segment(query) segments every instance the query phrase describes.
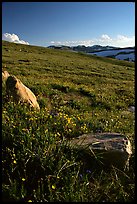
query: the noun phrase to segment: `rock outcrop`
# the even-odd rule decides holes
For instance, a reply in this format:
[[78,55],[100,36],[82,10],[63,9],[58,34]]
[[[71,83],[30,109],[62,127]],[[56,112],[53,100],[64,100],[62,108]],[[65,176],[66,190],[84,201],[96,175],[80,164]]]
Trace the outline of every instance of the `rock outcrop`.
[[38,103],[36,97],[33,92],[20,81],[17,77],[11,75],[7,78],[6,83],[6,91],[8,96],[12,96],[14,101],[17,103],[25,103],[29,105],[31,107],[35,109],[40,110],[39,104]]
[[128,168],[129,164],[129,160],[132,153],[131,143],[127,137],[118,133],[100,133],[94,134],[90,133],[92,134],[85,134],[76,138],[71,140],[69,144],[71,148],[76,149],[80,152],[82,152],[82,160],[84,157],[85,162],[89,163],[88,164],[92,163],[93,157],[96,162],[101,163],[106,166],[112,166],[112,165],[120,169],[124,169]]

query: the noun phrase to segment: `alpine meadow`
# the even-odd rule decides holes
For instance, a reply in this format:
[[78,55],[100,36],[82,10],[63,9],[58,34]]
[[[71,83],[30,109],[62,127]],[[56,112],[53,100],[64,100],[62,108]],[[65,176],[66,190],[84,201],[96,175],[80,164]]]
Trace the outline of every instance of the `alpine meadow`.
[[[40,107],[40,111],[34,110],[20,104],[16,104],[11,100],[7,100],[6,85],[2,81],[2,193],[3,201],[34,202],[130,202],[135,200],[135,143],[134,145],[135,112],[129,111],[129,107],[135,106],[135,63],[126,61],[90,55],[79,52],[74,52],[67,50],[60,50],[43,47],[13,43],[2,40],[2,71],[8,71],[9,74],[14,75],[33,91],[36,96]],[[67,145],[67,142],[83,134],[99,132],[119,133],[127,136],[131,143],[133,152],[130,161],[129,169],[124,171],[114,167],[107,169],[103,168],[85,167],[83,161],[79,159],[79,153]]]

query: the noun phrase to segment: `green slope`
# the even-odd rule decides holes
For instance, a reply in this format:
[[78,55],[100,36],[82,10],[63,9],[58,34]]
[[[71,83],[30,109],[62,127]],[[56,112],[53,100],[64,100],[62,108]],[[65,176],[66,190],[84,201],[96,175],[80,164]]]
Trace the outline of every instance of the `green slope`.
[[3,70],[7,70],[11,74],[15,75],[24,83],[30,88],[31,88],[38,97],[38,101],[46,98],[49,99],[51,95],[55,92],[66,101],[73,100],[76,104],[80,103],[81,107],[83,104],[84,110],[80,108],[79,112],[96,110],[97,109],[104,111],[105,107],[109,107],[107,111],[113,110],[118,113],[120,111],[127,110],[129,105],[134,105],[134,75],[135,71],[134,67],[134,63],[99,57],[91,56],[87,56],[83,54],[75,53],[67,51],[55,50],[42,47],[23,45],[6,42],[3,42],[2,47],[2,66]]
[[[96,177],[93,172],[92,178],[95,176],[95,183],[89,188],[87,184],[88,182],[86,175],[83,181],[79,183],[77,177],[80,172],[79,165],[76,165],[75,154],[66,153],[63,146],[58,149],[56,145],[59,140],[75,137],[84,133],[93,132],[117,132],[127,135],[131,141],[134,149],[134,126],[135,122],[134,113],[128,111],[128,107],[135,104],[135,93],[134,80],[135,70],[134,63],[112,59],[87,55],[63,50],[56,50],[42,47],[18,44],[2,41],[2,70],[6,70],[11,74],[16,76],[36,94],[41,109],[39,114],[19,105],[15,106],[13,102],[7,102],[5,88],[5,84],[2,84],[2,112],[3,156],[3,186],[4,192],[8,198],[17,200],[26,199],[25,201],[32,200],[37,202],[44,201],[91,201],[96,202],[104,200],[107,201],[128,201],[133,200],[134,176],[132,165],[129,175],[122,174],[122,178],[126,180],[125,184],[120,177],[115,178],[116,172],[112,173],[108,179],[107,173],[102,173]],[[34,164],[37,158],[39,162],[38,167]],[[126,187],[126,182],[130,183],[131,187]],[[32,174],[32,169],[38,174]],[[37,177],[42,170],[41,177]],[[50,180],[49,175],[52,175]]]

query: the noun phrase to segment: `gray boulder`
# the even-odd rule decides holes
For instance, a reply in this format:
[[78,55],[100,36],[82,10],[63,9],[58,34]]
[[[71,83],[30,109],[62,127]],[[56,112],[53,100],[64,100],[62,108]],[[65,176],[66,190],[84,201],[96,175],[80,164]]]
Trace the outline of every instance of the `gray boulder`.
[[120,169],[125,169],[129,167],[129,160],[132,153],[131,143],[127,137],[118,133],[98,133],[94,134],[90,133],[91,134],[85,134],[76,138],[72,139],[68,144],[72,147],[71,148],[79,150],[79,154],[81,152],[82,157],[88,164],[92,163],[93,158],[99,163],[101,163],[106,166],[112,166],[112,165]]
[[131,112],[135,112],[135,106],[131,106],[127,109]]

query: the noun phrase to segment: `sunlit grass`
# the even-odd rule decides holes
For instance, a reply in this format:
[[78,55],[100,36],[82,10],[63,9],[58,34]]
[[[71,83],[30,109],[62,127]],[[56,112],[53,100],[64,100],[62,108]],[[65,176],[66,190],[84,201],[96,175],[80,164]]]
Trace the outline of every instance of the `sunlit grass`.
[[[2,42],[2,68],[10,73],[15,75],[36,94],[41,110],[37,112],[19,104],[15,105],[12,101],[8,102],[6,98],[5,85],[2,83],[2,180],[3,199],[9,201],[42,202],[70,201],[77,202],[121,202],[134,201],[135,176],[134,169],[134,138],[135,114],[128,111],[128,106],[135,105],[134,82],[134,63],[127,62],[110,59],[105,59],[94,56],[87,56],[82,54],[65,51],[55,50],[39,47]],[[93,132],[117,132],[128,136],[132,143],[133,149],[133,154],[129,172],[123,172],[115,168],[110,170],[109,173],[102,170],[85,169],[83,162],[78,159],[78,153],[67,146],[67,141],[83,134]]]

